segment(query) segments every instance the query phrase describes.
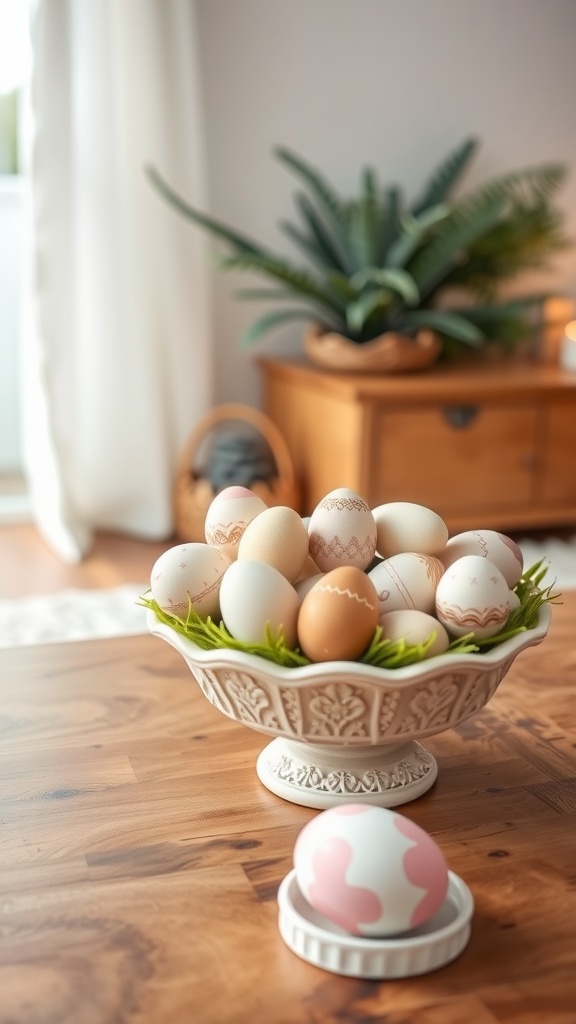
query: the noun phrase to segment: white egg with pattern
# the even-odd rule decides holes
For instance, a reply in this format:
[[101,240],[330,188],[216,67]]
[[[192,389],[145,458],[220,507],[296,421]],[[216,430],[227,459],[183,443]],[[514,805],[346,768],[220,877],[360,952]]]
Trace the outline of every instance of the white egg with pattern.
[[309,554],[321,572],[327,572],[342,566],[352,566],[363,570],[367,568],[373,560],[376,548],[376,524],[370,508],[361,496],[349,488],[338,488],[325,495],[315,508],[308,523],[309,545]]
[[268,507],[263,500],[247,488],[240,486],[230,486],[218,493],[214,498],[207,511],[204,526],[206,540],[209,545],[219,548],[231,561],[237,557],[239,542],[249,523]]
[[439,557],[447,568],[453,564],[456,560],[466,555],[476,555],[486,558],[496,565],[507,581],[509,588],[513,588],[517,584],[521,577],[523,569],[523,554],[518,544],[506,535],[493,530],[476,530],[462,532],[449,539]]
[[434,609],[436,586],[444,571],[444,566],[435,556],[414,552],[401,552],[377,564],[368,574],[374,585],[378,594],[380,613],[380,618],[389,612],[401,609],[414,609],[428,613],[433,613]]
[[502,630],[510,614],[510,591],[506,580],[495,564],[480,555],[466,555],[455,561],[446,571],[439,582],[436,591],[436,615],[452,637],[472,633],[479,639],[491,637]]
[[219,616],[219,594],[222,577],[231,563],[219,549],[200,542],[192,542],[168,548],[156,561],[151,571],[150,588],[153,598],[165,612],[185,619],[190,606],[203,618],[209,616],[216,620]]

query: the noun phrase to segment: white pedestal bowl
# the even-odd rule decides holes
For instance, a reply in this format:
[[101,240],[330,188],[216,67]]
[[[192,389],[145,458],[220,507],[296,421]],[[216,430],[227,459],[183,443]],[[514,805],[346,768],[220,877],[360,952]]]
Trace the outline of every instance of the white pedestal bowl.
[[444,654],[407,667],[388,670],[348,661],[323,663],[294,668],[281,667],[263,658],[228,649],[204,650],[166,624],[161,623],[150,608],[147,613],[148,630],[174,647],[183,657],[206,698],[226,716],[271,738],[257,759],[256,770],[260,781],[273,793],[296,804],[321,809],[353,801],[387,807],[402,805],[422,795],[434,784],[438,770],[436,760],[420,741],[464,722],[488,703],[518,653],[543,641],[550,624],[550,607],[541,605],[538,625],[482,654]]

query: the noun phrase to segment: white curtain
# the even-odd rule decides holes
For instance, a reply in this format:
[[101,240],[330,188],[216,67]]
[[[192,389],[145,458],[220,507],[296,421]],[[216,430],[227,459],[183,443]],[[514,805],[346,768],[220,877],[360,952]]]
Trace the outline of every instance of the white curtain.
[[185,436],[211,403],[212,392],[207,271],[202,238],[164,203],[146,179],[143,167],[150,163],[196,206],[205,206],[201,114],[193,0],[38,0],[32,23],[33,62],[32,105],[34,129],[31,169],[33,215],[34,299],[25,352],[25,461],[37,524],[50,544],[66,561],[78,561],[89,551],[95,529],[114,530],[152,539],[168,538],[172,529],[172,494],[175,464]]

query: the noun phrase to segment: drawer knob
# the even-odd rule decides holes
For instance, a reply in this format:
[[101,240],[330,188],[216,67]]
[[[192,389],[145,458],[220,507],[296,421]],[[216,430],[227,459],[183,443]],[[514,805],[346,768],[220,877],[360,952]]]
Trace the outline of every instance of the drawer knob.
[[465,405],[463,406],[450,406],[444,407],[442,411],[445,418],[451,426],[457,429],[462,429],[466,427],[474,421],[478,414],[479,410],[477,406]]

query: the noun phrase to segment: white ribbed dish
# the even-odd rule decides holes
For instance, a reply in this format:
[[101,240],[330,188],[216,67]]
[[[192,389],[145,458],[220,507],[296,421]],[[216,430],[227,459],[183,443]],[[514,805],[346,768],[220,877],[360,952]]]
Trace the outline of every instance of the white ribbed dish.
[[371,939],[352,936],[313,909],[301,893],[294,870],[283,879],[278,892],[279,928],[282,939],[293,952],[308,962],[330,972],[352,977],[372,979],[396,979],[419,975],[435,970],[449,963],[461,954],[469,941],[474,904],[472,895],[468,887],[458,875],[449,872],[448,892],[444,904],[436,914],[420,927],[402,935],[384,939]]
[[157,618],[152,609],[146,614],[150,632],[166,641],[181,654],[205,696],[217,709],[234,721],[269,736],[270,741],[257,758],[257,777],[273,793],[292,802],[320,810],[352,801],[393,808],[419,797],[432,787],[438,772],[437,760],[419,741],[457,726],[481,710],[492,697],[515,658],[526,649],[541,642],[549,629],[550,609],[546,603],[540,609],[538,627],[518,634],[483,655],[452,652],[397,669],[382,669],[358,662],[344,661],[320,663],[293,668],[282,667],[266,659],[229,648],[204,650]]

